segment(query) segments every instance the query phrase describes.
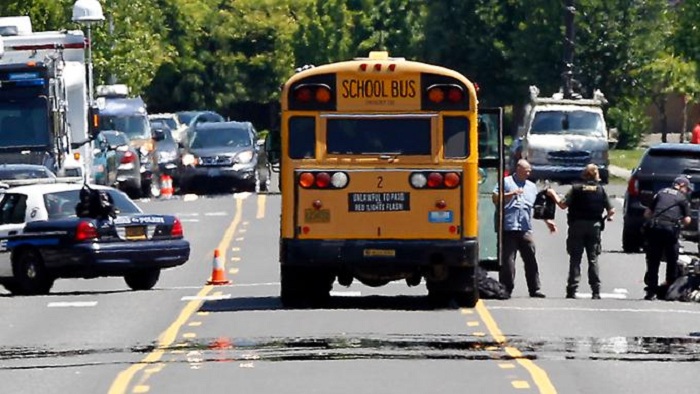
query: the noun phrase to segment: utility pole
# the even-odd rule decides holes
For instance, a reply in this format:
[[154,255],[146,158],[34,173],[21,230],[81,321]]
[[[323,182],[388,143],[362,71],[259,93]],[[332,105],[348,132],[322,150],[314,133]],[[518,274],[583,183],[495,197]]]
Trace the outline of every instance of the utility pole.
[[564,70],[562,74],[563,84],[563,90],[564,98],[569,99],[573,98],[573,79],[574,57],[575,36],[574,17],[576,11],[574,0],[566,0],[566,4],[564,10],[564,22],[566,31],[563,43],[564,45],[564,57],[563,61],[564,65]]

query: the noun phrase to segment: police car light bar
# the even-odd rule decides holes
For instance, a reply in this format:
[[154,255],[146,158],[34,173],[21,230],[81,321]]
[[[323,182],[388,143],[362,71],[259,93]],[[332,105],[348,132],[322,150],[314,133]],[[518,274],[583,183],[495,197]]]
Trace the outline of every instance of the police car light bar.
[[98,85],[96,88],[96,95],[99,97],[128,97],[129,89],[127,85],[119,84],[114,85]]

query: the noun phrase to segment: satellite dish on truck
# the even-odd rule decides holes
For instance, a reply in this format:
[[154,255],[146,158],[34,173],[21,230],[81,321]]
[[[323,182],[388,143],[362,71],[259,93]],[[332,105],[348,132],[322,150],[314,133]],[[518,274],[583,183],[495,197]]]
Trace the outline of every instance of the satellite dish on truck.
[[72,15],[72,21],[74,22],[87,24],[92,23],[100,22],[105,20],[101,5],[98,0],[78,0],[73,4]]

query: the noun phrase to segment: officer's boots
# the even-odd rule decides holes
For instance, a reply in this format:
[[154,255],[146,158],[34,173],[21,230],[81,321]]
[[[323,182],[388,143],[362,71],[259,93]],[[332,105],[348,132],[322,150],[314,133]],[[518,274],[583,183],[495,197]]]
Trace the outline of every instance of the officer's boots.
[[591,298],[595,300],[596,299],[601,299],[600,292],[601,291],[597,288],[593,288],[592,291],[592,296]]
[[569,299],[575,299],[576,297],[576,288],[571,287],[567,287],[566,292],[566,298]]

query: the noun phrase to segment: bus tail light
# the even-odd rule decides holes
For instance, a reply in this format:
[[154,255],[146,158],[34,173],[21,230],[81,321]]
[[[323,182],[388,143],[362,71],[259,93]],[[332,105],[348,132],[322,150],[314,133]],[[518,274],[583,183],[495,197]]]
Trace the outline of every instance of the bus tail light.
[[331,101],[331,93],[330,89],[324,86],[320,86],[316,91],[315,96],[316,101],[320,103],[327,103]]
[[337,172],[333,173],[325,172],[303,172],[298,177],[298,185],[306,189],[341,189],[346,187],[349,182],[349,178],[347,174],[343,172]]
[[412,187],[418,189],[428,188],[429,189],[453,189],[459,187],[461,183],[461,175],[456,172],[415,172],[410,175],[409,180]]
[[443,179],[444,179],[442,174],[435,172],[428,174],[427,182],[427,186],[430,188],[435,188],[440,187],[443,183]]

